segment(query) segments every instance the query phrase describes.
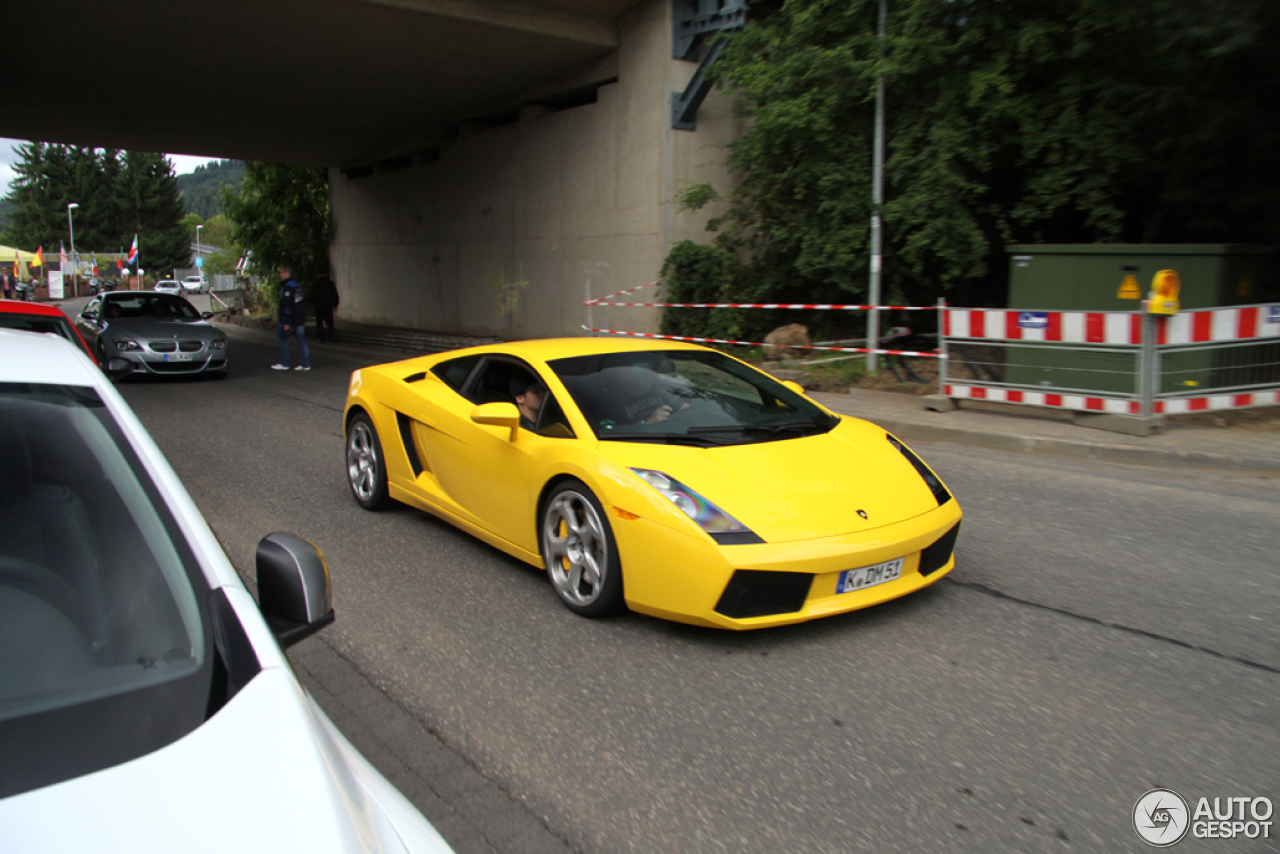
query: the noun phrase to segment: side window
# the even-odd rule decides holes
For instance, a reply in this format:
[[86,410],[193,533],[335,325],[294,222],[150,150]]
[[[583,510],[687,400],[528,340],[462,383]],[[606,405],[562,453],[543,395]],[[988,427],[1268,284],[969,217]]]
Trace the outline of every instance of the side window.
[[95,317],[99,316],[102,301],[101,297],[95,297],[88,303],[82,313],[91,317]]
[[575,435],[558,401],[548,392],[542,405],[536,431],[539,435],[555,438],[574,438]]
[[441,362],[432,369],[433,373],[455,391],[461,392],[463,385],[480,358],[479,354]]
[[473,402],[479,404],[498,402],[506,402],[515,403],[516,388],[525,389],[539,381],[533,371],[520,363],[496,358],[488,358],[482,366],[478,374],[464,391],[464,396]]
[[574,434],[560,404],[550,395],[545,383],[531,367],[514,360],[488,358],[481,367],[464,392],[464,396],[476,403],[509,402],[520,408],[523,426],[542,436],[561,438],[572,438]]

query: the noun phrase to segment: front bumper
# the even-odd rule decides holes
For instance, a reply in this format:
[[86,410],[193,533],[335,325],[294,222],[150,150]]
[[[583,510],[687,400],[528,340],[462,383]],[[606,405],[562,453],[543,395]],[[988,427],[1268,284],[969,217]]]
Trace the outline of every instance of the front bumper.
[[143,351],[116,352],[112,355],[129,360],[133,365],[133,374],[162,375],[182,375],[206,373],[215,373],[226,370],[228,364],[225,350],[205,350],[189,354],[192,359],[183,361],[172,360],[172,354]]
[[[929,585],[949,573],[954,566],[954,533],[963,516],[957,502],[953,500],[921,516],[861,533],[798,542],[724,546],[641,519],[610,518],[622,559],[627,605],[634,611],[688,624],[737,629],[761,628],[800,622],[868,607],[908,594]],[[840,572],[878,564],[904,557],[900,578],[850,593],[835,592]]]

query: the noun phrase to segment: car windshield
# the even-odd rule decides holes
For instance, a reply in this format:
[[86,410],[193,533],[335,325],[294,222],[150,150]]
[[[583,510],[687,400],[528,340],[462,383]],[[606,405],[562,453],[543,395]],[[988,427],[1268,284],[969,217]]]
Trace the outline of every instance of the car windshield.
[[68,321],[62,318],[51,316],[11,314],[0,313],[0,328],[13,329],[57,335],[68,340],[80,350],[83,345]]
[[103,313],[108,319],[117,318],[156,318],[179,319],[200,319],[201,315],[190,303],[178,296],[170,295],[137,293],[125,295],[115,295],[104,301]]
[[0,750],[7,773],[0,774],[0,797],[133,758],[182,736],[211,714],[211,631],[202,602],[209,594],[207,585],[165,503],[98,395],[90,388],[0,383],[0,624]]
[[599,438],[623,441],[658,442],[704,446],[770,441],[827,432],[838,420],[774,379],[718,352],[708,351],[669,350],[601,354],[557,360],[549,363]]

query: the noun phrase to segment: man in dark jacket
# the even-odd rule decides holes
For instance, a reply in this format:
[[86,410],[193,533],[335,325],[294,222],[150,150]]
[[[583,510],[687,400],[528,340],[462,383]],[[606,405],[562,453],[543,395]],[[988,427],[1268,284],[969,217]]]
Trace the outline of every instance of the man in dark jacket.
[[318,340],[337,339],[334,327],[334,312],[339,305],[340,301],[336,285],[326,272],[322,272],[312,285],[311,292],[311,299],[315,314],[317,333]]
[[310,371],[310,357],[305,335],[306,309],[305,297],[299,284],[293,279],[291,267],[283,266],[278,270],[281,283],[278,298],[278,321],[279,362],[271,366],[274,370],[289,370],[289,337],[296,336],[300,353],[300,363],[294,370],[303,371]]

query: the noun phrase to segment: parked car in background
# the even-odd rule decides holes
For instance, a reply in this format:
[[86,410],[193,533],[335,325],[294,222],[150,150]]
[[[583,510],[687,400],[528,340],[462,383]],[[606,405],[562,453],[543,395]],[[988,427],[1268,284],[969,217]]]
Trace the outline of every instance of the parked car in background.
[[132,374],[208,374],[225,378],[228,368],[227,338],[225,334],[207,321],[212,313],[199,311],[181,296],[151,291],[121,291],[102,294],[90,300],[76,321],[76,326],[103,366],[113,357],[126,358],[133,366]]
[[69,341],[88,355],[91,359],[95,358],[91,349],[73,325],[71,320],[59,307],[50,304],[0,299],[0,328],[4,328],[56,335]]
[[203,293],[206,289],[206,283],[203,278],[198,276],[188,276],[183,279],[181,284],[187,293]]
[[319,548],[293,534],[273,533],[261,539],[255,556],[260,603],[256,603],[183,486],[147,432],[105,375],[64,339],[0,329],[0,485],[5,520],[0,532],[0,848],[5,851],[238,852],[378,852],[448,854],[450,848],[422,815],[345,739],[301,686],[283,650],[333,622],[329,569]]
[[154,290],[163,293],[182,295],[185,289],[181,283],[176,280],[159,280],[155,285]]

